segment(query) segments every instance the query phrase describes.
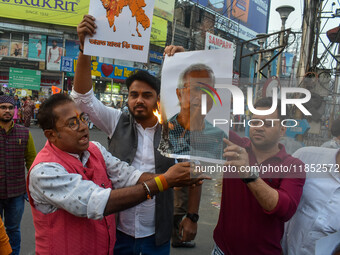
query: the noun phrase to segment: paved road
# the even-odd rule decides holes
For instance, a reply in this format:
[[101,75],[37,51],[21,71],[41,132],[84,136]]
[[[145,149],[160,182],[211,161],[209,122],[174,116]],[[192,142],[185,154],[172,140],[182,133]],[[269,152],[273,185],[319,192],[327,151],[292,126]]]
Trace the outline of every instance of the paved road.
[[[198,234],[196,238],[196,248],[191,249],[175,248],[177,249],[171,248],[171,255],[188,255],[192,254],[199,255],[206,255],[211,254],[211,252],[213,245],[212,233],[217,221],[219,209],[217,208],[220,200],[220,178],[216,178],[210,181],[206,181],[203,186],[202,196],[200,210],[200,218],[198,228]],[[34,228],[29,203],[26,203],[26,205],[21,227],[22,229],[22,244],[21,255],[33,255],[35,250],[34,241]],[[35,144],[37,151],[40,151],[43,147],[46,141],[46,139],[43,134],[42,130],[35,126],[32,126],[30,130],[34,139]],[[107,146],[107,139],[105,134],[97,129],[94,129],[90,131],[91,140],[97,141],[106,146]]]

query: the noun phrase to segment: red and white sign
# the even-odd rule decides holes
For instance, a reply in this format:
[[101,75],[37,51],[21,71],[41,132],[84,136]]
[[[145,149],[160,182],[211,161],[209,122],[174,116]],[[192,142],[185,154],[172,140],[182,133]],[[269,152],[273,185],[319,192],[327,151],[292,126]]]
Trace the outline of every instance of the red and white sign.
[[236,49],[234,43],[227,40],[218,36],[212,34],[208,32],[206,32],[205,49],[206,50],[219,49],[223,48],[228,49],[233,49],[233,59],[235,58],[236,54]]

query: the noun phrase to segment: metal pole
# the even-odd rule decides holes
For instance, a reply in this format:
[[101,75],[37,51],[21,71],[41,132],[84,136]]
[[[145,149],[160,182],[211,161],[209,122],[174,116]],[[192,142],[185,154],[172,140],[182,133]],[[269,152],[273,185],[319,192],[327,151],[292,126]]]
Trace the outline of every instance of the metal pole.
[[[280,35],[280,46],[283,46],[284,35],[285,25],[286,19],[283,18],[282,20],[282,24],[281,31],[282,31]],[[280,78],[281,64],[282,53],[280,54],[279,54],[277,62],[277,67],[276,74],[277,78]]]
[[260,80],[260,71],[262,59],[262,53],[259,53],[257,68],[256,86],[255,87],[254,99],[256,100],[257,98],[258,89]]

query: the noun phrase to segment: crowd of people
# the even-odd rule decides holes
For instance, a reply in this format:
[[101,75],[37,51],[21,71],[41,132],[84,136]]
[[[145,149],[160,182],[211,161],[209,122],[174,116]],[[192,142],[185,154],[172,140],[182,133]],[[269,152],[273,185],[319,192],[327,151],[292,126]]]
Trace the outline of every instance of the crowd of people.
[[[47,99],[40,105],[37,120],[48,141],[37,155],[29,129],[14,120],[19,99],[4,95],[0,96],[0,177],[0,211],[6,230],[0,220],[0,254],[20,254],[20,226],[24,200],[27,195],[31,206],[35,231],[35,242],[36,254],[63,254],[170,255],[170,246],[193,248],[199,219],[200,200],[203,181],[210,178],[204,175],[192,175],[195,163],[166,157],[157,150],[161,140],[162,126],[153,112],[158,106],[160,98],[160,80],[146,72],[140,71],[127,78],[126,83],[128,93],[127,112],[104,106],[94,95],[91,77],[91,57],[79,53],[72,95],[56,94]],[[283,118],[279,102],[278,109],[266,115],[253,114],[248,138],[239,136],[234,130],[226,134],[208,125],[203,115],[195,122],[194,131],[204,133],[204,140],[218,137],[224,142],[224,146],[212,148],[226,160],[224,165],[236,168],[237,172],[225,174],[222,183],[222,196],[219,218],[213,234],[214,243],[211,255],[244,254],[264,255],[315,254],[317,242],[323,238],[340,232],[340,222],[338,218],[340,207],[340,147],[328,147],[303,147],[290,156],[279,141],[287,130],[279,121],[271,122]],[[209,78],[212,86],[214,80],[207,67],[199,65],[185,71],[177,90],[181,111],[171,118],[180,136],[173,135],[174,140],[184,138],[180,135],[193,130],[187,124],[191,121],[189,100],[200,96],[201,92],[188,95],[188,89],[197,86],[191,78]],[[85,15],[77,30],[82,50],[86,34],[92,36],[96,29],[93,16]],[[108,151],[99,143],[90,141],[88,124],[90,120],[110,138]],[[268,111],[272,105],[272,98],[260,98],[253,107],[258,111]],[[323,255],[340,254],[339,240],[326,245]],[[185,50],[181,47],[172,45],[165,48],[165,54],[172,56]],[[337,142],[340,135],[340,122],[334,121],[332,127],[333,141]],[[257,169],[283,167],[296,170],[288,172],[262,172]],[[310,170],[317,165],[322,168],[321,175]],[[25,101],[26,107],[33,104],[30,99]],[[25,167],[30,170],[25,181]],[[202,146],[197,148],[198,153],[202,153]],[[251,171],[241,171],[246,166]],[[183,187],[174,191],[172,187]],[[33,106],[30,110],[31,118]]]

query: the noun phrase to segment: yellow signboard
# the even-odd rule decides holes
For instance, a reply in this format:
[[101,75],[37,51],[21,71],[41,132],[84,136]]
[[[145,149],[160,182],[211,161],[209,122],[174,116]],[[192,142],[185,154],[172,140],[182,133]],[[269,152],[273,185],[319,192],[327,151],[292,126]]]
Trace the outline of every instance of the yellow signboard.
[[175,0],[155,0],[154,13],[155,16],[161,17],[171,22],[173,21],[174,8],[175,4]]
[[156,16],[153,16],[151,34],[150,43],[161,47],[165,47],[166,42],[167,38],[167,20],[160,18]]
[[52,24],[55,24],[69,26],[77,26],[82,19],[83,15],[88,13],[89,5],[89,0],[21,0],[6,0],[0,2],[0,17],[3,17],[15,19],[21,19]]

